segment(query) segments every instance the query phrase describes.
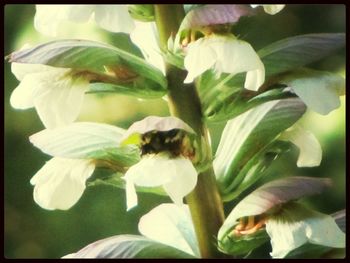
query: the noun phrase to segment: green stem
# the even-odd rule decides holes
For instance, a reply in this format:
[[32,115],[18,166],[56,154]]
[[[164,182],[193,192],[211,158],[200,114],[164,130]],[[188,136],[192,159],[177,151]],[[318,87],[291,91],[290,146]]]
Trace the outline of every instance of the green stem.
[[[206,170],[198,175],[198,181],[195,189],[185,198],[190,208],[192,219],[199,244],[200,251],[202,258],[216,258],[225,257],[217,250],[216,237],[219,229],[223,223],[224,219],[224,215],[222,201],[217,188],[216,181],[212,166],[211,164]],[[171,114],[180,118],[190,125],[196,132],[199,136],[197,142],[199,146],[197,150],[205,157],[205,161],[208,162],[212,159],[207,129],[203,122],[201,104],[194,84],[185,85],[183,83],[187,72],[168,64],[166,66],[167,70],[166,74],[168,82],[168,90],[169,106]],[[155,16],[162,48],[165,50],[168,38],[176,33],[183,17],[184,13],[182,5],[155,5]]]

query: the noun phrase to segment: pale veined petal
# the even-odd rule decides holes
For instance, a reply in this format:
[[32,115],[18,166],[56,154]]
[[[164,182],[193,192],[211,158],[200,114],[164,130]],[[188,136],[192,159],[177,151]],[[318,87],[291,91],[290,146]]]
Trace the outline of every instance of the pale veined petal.
[[95,166],[90,160],[72,159],[67,159],[54,157],[43,166],[33,177],[30,181],[32,185],[35,185],[34,190],[34,201],[43,208],[50,210],[57,209],[66,210],[72,207],[81,197],[85,189],[85,182],[93,173]]
[[202,38],[192,43],[190,43],[187,48],[187,52],[186,56],[184,60],[184,65],[189,74],[187,76],[183,83],[190,83],[198,76],[204,72],[212,67],[215,63],[217,59],[217,56],[214,50],[206,43],[206,39]]
[[159,46],[159,41],[156,26],[154,22],[143,22],[135,21],[135,29],[131,32],[130,37],[133,43],[137,45],[141,50],[146,60],[151,64],[160,70],[165,76],[165,66],[164,62]]
[[83,22],[87,22],[91,15],[94,9],[94,5],[36,5],[36,13],[34,19],[34,26],[36,30],[43,34],[50,36],[57,36],[59,26],[62,21]]
[[97,24],[104,29],[113,32],[120,32],[129,33],[135,28],[134,22],[129,14],[127,5],[96,5],[95,10],[95,19]]
[[27,76],[33,83],[36,86],[33,95],[33,101],[39,116],[46,128],[52,128],[68,124],[74,121],[79,114],[83,102],[84,94],[88,87],[88,81],[78,77],[73,77],[68,74],[69,70],[63,69],[54,69],[49,72],[31,74]]
[[299,148],[299,156],[297,162],[297,167],[311,167],[320,165],[322,158],[322,149],[316,137],[312,133],[301,128],[301,127],[296,126],[291,129],[285,131],[280,135],[279,139],[284,140],[290,141],[294,144]]
[[195,256],[200,257],[198,245],[189,209],[187,205],[179,206],[172,204],[161,204],[142,217],[139,222],[138,227],[141,234],[149,238],[167,245],[172,246]]
[[171,159],[171,168],[172,180],[169,182],[163,185],[164,189],[170,197],[174,203],[179,205],[183,204],[183,198],[192,191],[195,187],[197,183],[197,172],[190,160],[182,157],[177,157],[179,158]]

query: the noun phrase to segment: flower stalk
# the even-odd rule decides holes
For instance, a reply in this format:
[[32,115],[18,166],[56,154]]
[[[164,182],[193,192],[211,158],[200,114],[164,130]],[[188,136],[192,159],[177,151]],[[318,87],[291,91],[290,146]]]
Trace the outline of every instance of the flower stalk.
[[[197,184],[195,188],[190,194],[186,196],[186,200],[190,208],[192,219],[197,237],[202,258],[219,258],[225,256],[219,252],[215,244],[215,237],[224,220],[224,215],[222,202],[217,187],[212,165],[211,165],[199,174]],[[187,73],[167,63],[166,68],[166,74],[168,82],[168,90],[169,106],[171,114],[181,119],[191,126],[197,134],[197,142],[202,161],[208,162],[212,159],[211,152],[207,130],[202,120],[203,119],[200,101],[194,84],[183,85]],[[181,5],[155,5],[155,18],[158,29],[160,42],[160,45],[164,51],[167,45],[168,38],[176,33],[185,13]]]

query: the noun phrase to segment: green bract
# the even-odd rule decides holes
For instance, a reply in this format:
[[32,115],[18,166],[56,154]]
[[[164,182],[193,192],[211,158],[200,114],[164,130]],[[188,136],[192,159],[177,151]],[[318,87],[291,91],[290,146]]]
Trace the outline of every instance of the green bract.
[[248,7],[243,5],[234,5],[206,5],[195,8],[188,12],[181,24],[179,30],[178,34],[183,35],[183,31],[194,30],[199,30],[208,27],[217,25],[230,24],[236,23],[240,18],[242,16],[247,16],[252,14],[252,10]]
[[135,19],[145,22],[154,21],[154,9],[153,5],[147,4],[142,4],[144,5],[138,4],[134,5],[129,5],[128,8],[130,15]]
[[[108,83],[110,87],[116,86],[116,91],[124,89],[130,94],[140,97],[162,97],[166,92],[167,82],[162,73],[156,68],[150,65],[137,55],[128,52],[123,49],[106,44],[87,40],[57,40],[40,45],[33,48],[21,50],[13,53],[8,57],[11,62],[34,64],[42,64],[57,67],[74,69],[80,74],[84,75],[90,82],[97,83]],[[133,46],[130,40],[128,45]]]
[[70,125],[53,129],[46,129],[31,136],[30,137],[30,141],[37,147],[47,154],[54,156],[58,156],[66,158],[87,159],[103,160],[108,161],[114,164],[118,167],[123,168],[134,164],[139,161],[139,152],[136,146],[121,146],[120,144],[122,136],[125,134],[125,130],[111,125],[85,122],[78,122]]
[[138,235],[119,235],[100,240],[93,243],[83,248],[77,252],[65,256],[62,258],[142,258],[140,259],[148,258],[152,259],[157,258],[194,258],[194,256],[177,249]]
[[[255,165],[259,165],[258,163],[250,162],[251,158],[260,159],[265,159],[266,153],[280,152],[280,150],[273,150],[272,144],[270,150],[270,145],[279,134],[286,129],[294,124],[305,112],[305,107],[299,99],[288,99],[284,100],[277,100],[265,103],[229,121],[226,125],[219,144],[213,164],[218,183],[224,200],[230,200],[241,192],[258,179],[251,176],[252,170]],[[244,165],[249,165],[248,170]],[[255,174],[256,178],[260,175]]]

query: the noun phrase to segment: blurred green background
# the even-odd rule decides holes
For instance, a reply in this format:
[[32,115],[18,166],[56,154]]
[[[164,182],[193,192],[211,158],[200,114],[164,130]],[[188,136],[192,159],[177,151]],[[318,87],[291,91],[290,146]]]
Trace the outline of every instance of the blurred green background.
[[[140,217],[161,202],[169,199],[149,194],[139,194],[139,206],[126,213],[125,196],[124,191],[108,186],[97,186],[88,188],[78,203],[69,211],[46,211],[35,204],[32,197],[33,187],[29,184],[30,179],[50,157],[44,154],[30,144],[27,136],[44,129],[34,109],[23,111],[13,109],[9,104],[9,98],[12,91],[19,83],[12,74],[10,64],[5,61],[4,66],[5,89],[4,94],[5,124],[5,149],[4,208],[5,216],[4,257],[9,258],[58,258],[75,251],[92,242],[113,235],[126,233],[137,234],[137,224]],[[341,107],[325,117],[309,111],[302,119],[303,126],[314,133],[321,143],[323,150],[323,159],[320,167],[298,169],[296,166],[297,150],[284,154],[269,170],[269,176],[264,178],[265,182],[276,177],[292,175],[331,177],[334,183],[333,188],[321,195],[306,199],[307,203],[324,213],[332,213],[345,208],[345,99],[343,96]],[[272,42],[289,36],[307,33],[328,32],[345,32],[345,5],[288,5],[281,13],[271,16],[261,13],[252,19],[253,28],[244,37],[251,42],[256,50]],[[126,128],[134,121],[149,115],[169,115],[166,102],[162,100],[140,100],[130,97],[115,95],[97,96],[87,94],[79,120],[110,123]],[[39,34],[33,27],[35,5],[5,5],[4,51],[6,55],[27,43],[34,45],[54,39]],[[66,24],[70,32],[65,32],[64,38],[84,38],[114,43],[113,35],[97,27],[93,24]],[[345,76],[345,48],[332,56],[312,65],[313,68],[336,72]],[[213,148],[217,146],[223,124],[211,127]],[[260,252],[261,257],[268,256],[269,243]]]

